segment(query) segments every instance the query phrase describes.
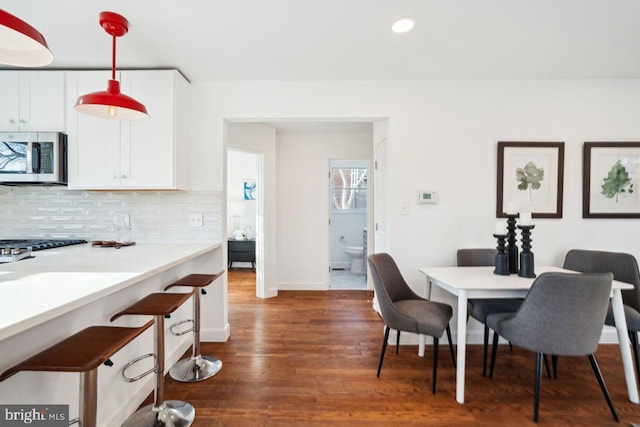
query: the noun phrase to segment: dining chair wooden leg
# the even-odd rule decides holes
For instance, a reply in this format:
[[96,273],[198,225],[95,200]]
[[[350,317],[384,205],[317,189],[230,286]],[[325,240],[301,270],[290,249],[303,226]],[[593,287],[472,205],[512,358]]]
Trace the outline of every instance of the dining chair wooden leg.
[[594,355],[590,354],[588,357],[595,375],[599,383],[600,387],[607,402],[614,419],[617,422],[619,422],[619,419],[615,410],[611,399],[603,378],[597,362]]
[[535,373],[536,377],[535,380],[534,403],[534,420],[537,424],[539,418],[538,413],[539,415],[539,404],[541,383],[542,371],[542,353],[536,353],[536,362]]
[[543,354],[543,359],[548,378],[551,379],[551,372],[547,356],[546,354]]
[[389,337],[390,328],[387,326],[385,326],[385,332],[383,340],[381,353],[377,372],[377,377],[379,377],[386,349],[388,337]]
[[450,351],[454,368],[456,368],[456,362],[452,339],[451,330],[449,325],[447,325],[446,330],[449,346]]
[[438,363],[439,343],[439,339],[436,337],[434,337],[433,346],[434,347],[433,352],[433,363],[432,390],[432,394],[436,393],[437,368]]
[[483,352],[483,377],[486,377],[487,362],[488,350],[489,332],[489,328],[485,323],[484,327],[484,331]]
[[489,378],[492,379],[493,375],[496,357],[497,348],[498,344],[499,336],[494,330],[492,348],[490,371]]
[[400,336],[401,332],[402,331],[398,330],[396,332],[396,354],[400,353],[399,352]]

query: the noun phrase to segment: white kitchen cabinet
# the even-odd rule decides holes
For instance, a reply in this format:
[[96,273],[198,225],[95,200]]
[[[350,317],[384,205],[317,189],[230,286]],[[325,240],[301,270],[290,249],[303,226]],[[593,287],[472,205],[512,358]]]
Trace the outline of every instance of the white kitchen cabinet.
[[187,139],[180,136],[187,130],[183,123],[188,105],[186,94],[188,83],[176,70],[135,70],[119,72],[117,77],[121,82],[121,91],[144,104],[149,112],[149,118],[141,121],[124,121],[93,117],[73,110],[77,97],[83,94],[106,89],[110,73],[106,71],[80,71],[67,73],[67,87],[69,159],[69,187],[79,189],[179,189],[184,186],[181,177],[181,159],[185,154]]
[[51,132],[56,131],[63,132],[65,128],[65,111],[64,102],[65,98],[64,71],[1,71],[0,76],[0,92],[2,96],[0,103],[0,131],[17,132],[34,132],[38,131]]

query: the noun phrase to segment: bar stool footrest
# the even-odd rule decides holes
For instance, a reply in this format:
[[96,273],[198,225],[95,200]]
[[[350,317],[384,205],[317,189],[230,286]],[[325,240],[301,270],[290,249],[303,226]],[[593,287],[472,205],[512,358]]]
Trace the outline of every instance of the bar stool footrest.
[[206,356],[199,355],[189,358],[183,359],[175,363],[169,370],[169,375],[176,381],[188,383],[202,381],[212,377],[218,373],[222,368],[222,361],[212,356]]
[[[172,334],[176,336],[180,336],[195,331],[195,320],[193,319],[187,319],[175,323],[171,325],[169,329]],[[186,323],[190,323],[193,325],[191,328],[181,331],[175,331],[174,328]]]
[[[143,355],[136,358],[127,363],[123,368],[121,372],[124,379],[128,382],[134,382],[139,380],[149,374],[157,372],[158,368],[157,357],[155,353],[149,353],[144,355]],[[154,357],[154,364],[153,368],[134,377],[130,377],[126,375],[126,370],[135,364],[149,357]]]
[[158,408],[151,404],[139,409],[126,420],[122,427],[159,427],[163,426],[170,427],[187,427],[191,425],[195,418],[195,410],[193,406],[187,402],[176,400],[166,400]]

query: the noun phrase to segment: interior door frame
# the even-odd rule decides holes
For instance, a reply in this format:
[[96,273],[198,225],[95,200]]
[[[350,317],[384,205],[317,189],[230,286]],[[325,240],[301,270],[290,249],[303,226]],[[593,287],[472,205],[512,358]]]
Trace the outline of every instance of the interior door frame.
[[[333,156],[327,159],[326,166],[327,169],[325,174],[328,178],[326,189],[322,191],[325,202],[326,222],[328,226],[326,236],[324,240],[326,257],[325,265],[327,265],[326,274],[327,289],[331,289],[331,279],[330,275],[331,269],[331,210],[329,201],[331,197],[331,172],[332,162],[336,161],[341,162],[347,162],[351,161],[366,164],[368,176],[367,193],[366,219],[365,223],[367,227],[367,247],[370,247],[370,241],[373,239],[369,232],[373,221],[372,184],[371,173],[373,165],[373,158],[371,154],[369,157],[355,156],[337,157]],[[367,274],[367,289],[371,289],[371,283]],[[368,271],[367,262],[365,258],[365,271]]]

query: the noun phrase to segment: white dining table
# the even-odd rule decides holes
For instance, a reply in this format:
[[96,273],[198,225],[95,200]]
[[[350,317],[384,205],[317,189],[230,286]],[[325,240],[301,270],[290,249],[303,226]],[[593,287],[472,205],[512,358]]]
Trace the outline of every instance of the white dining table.
[[[456,383],[456,400],[460,403],[464,403],[465,389],[466,343],[467,323],[467,303],[470,298],[524,298],[535,279],[525,278],[514,274],[510,275],[497,275],[493,273],[494,267],[427,267],[418,269],[427,277],[425,292],[425,298],[430,298],[431,290],[434,285],[456,296],[457,300],[457,360]],[[618,339],[630,402],[639,403],[639,399],[624,310],[621,290],[632,289],[633,285],[623,282],[613,281],[611,299]],[[576,273],[575,271],[567,270],[557,267],[536,267],[535,272],[538,275],[544,272],[565,272]],[[425,336],[420,336],[420,353],[424,352]]]

